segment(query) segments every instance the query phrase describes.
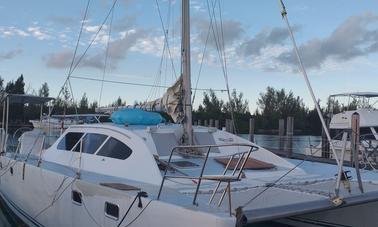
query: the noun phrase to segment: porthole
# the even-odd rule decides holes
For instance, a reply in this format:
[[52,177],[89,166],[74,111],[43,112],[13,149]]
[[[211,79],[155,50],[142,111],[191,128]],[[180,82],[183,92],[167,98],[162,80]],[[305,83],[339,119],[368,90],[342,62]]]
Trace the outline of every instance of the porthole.
[[115,204],[109,202],[105,202],[105,214],[106,216],[115,220],[118,220],[119,216],[119,206]]
[[73,190],[71,196],[71,198],[74,204],[79,205],[83,204],[82,203],[82,194],[80,192]]

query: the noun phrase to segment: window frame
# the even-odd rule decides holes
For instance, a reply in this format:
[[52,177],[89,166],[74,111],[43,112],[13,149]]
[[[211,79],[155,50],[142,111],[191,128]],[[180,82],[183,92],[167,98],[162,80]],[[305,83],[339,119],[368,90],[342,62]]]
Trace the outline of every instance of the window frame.
[[[111,158],[117,160],[123,161],[128,159],[132,154],[133,153],[133,149],[128,145],[115,137],[111,136],[108,136],[108,137],[103,143],[97,150],[94,154],[98,156],[99,157],[106,158]],[[125,146],[129,148],[131,152],[129,156],[127,158],[123,159],[116,158],[107,156],[99,155],[98,154],[98,153],[105,145],[111,138],[112,138],[121,143]]]
[[[104,208],[104,213],[106,217],[114,220],[117,221],[119,220],[120,210],[120,209],[119,205],[111,202],[105,201]],[[112,215],[107,212],[108,210],[108,206],[114,206],[117,210],[117,215],[118,213],[117,217]]]
[[96,155],[96,154],[99,150],[99,149],[103,147],[105,143],[111,136],[107,135],[108,134],[98,133],[91,133],[85,132],[83,136],[80,139],[74,146],[70,151],[75,152],[76,152],[80,153],[80,149],[79,151],[74,151],[78,145],[79,147],[81,142],[82,143],[83,140],[87,134],[97,134],[106,136],[105,140],[101,143],[99,147],[96,149],[94,153],[89,153],[83,152],[81,153],[87,154],[91,154]]
[[[56,147],[57,150],[62,151],[69,151],[73,152],[73,151],[80,142],[82,139],[86,134],[86,132],[79,132],[71,131],[73,132],[68,132],[59,140],[58,141]],[[80,133],[83,135],[80,138],[74,145],[70,150],[65,149],[61,149],[59,148],[59,144],[65,139],[68,134],[70,134],[71,133]]]

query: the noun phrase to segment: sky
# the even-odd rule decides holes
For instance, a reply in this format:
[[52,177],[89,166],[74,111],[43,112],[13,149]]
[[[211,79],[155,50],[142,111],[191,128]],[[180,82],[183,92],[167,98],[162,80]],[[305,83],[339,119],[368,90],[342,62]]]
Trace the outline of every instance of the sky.
[[[172,85],[180,73],[180,12],[181,2],[176,0],[118,0],[111,12],[112,0],[91,0],[84,20],[87,0],[74,0],[58,1],[38,0],[30,1],[14,0],[0,2],[0,75],[6,82],[16,79],[20,74],[24,75],[27,91],[31,93],[36,90],[45,82],[49,84],[51,96],[56,97],[68,74],[72,60],[75,66],[70,79],[73,90],[73,96],[77,101],[85,92],[90,100],[105,105],[120,97],[129,104],[156,98],[164,93],[164,88],[156,88],[123,84],[130,83],[164,86]],[[251,113],[256,109],[256,103],[260,93],[265,91],[267,86],[290,91],[303,98],[306,105],[312,109],[313,105],[302,75],[299,71],[285,23],[282,19],[278,0],[255,1],[247,0],[192,0],[190,4],[191,16],[192,86],[207,89],[222,90],[226,88],[225,75],[226,71],[230,88],[242,93],[249,102]],[[291,25],[306,69],[316,96],[324,106],[329,94],[362,91],[377,91],[378,47],[378,1],[372,0],[316,0],[286,0],[285,3]],[[197,91],[195,98],[195,107],[201,103],[204,91]],[[79,79],[78,77],[114,81],[120,82],[113,83]],[[217,95],[224,99],[228,98],[225,92],[216,91]],[[83,28],[75,55],[75,49],[82,24]],[[209,24],[213,25],[209,32]]]

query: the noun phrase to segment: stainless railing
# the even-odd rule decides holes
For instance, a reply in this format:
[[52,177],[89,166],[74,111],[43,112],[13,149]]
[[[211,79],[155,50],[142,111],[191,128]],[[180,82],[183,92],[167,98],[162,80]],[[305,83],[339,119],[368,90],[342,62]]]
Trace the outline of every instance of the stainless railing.
[[[219,207],[220,206],[227,191],[228,192],[229,202],[230,216],[231,214],[231,188],[230,183],[241,180],[243,170],[252,152],[258,150],[258,147],[250,144],[240,144],[236,143],[234,144],[212,145],[203,145],[181,146],[177,146],[173,148],[171,152],[167,163],[159,190],[157,199],[159,200],[160,198],[165,181],[168,178],[181,178],[194,180],[198,180],[193,200],[193,205],[198,205],[196,202],[198,194],[201,184],[202,180],[218,181],[218,183],[210,198],[209,205],[211,203],[220,186],[222,182],[226,182],[227,186],[224,190],[218,203]],[[195,150],[197,151],[204,148],[207,148],[206,154],[203,151],[200,157],[204,157],[204,159],[199,176],[181,176],[167,175],[167,171],[172,168],[171,163],[172,157],[175,152],[181,155],[186,155],[190,156],[192,154],[188,153],[182,152],[182,150]],[[222,175],[210,175],[208,176],[204,175],[205,168],[212,148],[218,148],[220,147],[249,147],[248,151],[240,152],[229,155],[230,157],[224,170]],[[226,175],[231,163],[236,157],[238,157],[237,163],[233,169],[231,175]]]

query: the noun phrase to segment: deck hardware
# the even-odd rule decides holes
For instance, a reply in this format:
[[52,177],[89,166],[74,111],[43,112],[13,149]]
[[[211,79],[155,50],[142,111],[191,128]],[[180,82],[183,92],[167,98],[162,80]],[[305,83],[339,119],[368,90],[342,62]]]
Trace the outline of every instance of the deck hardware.
[[341,199],[343,198],[337,197],[333,198],[331,200],[333,206],[336,207],[337,207],[343,204],[345,202]]
[[10,172],[12,176],[13,174],[13,167],[10,167]]
[[78,205],[82,205],[82,194],[79,192],[75,190],[72,190],[71,194],[71,198],[74,204]]
[[39,156],[37,164],[37,167],[40,167],[40,165],[42,162],[42,153],[44,148],[46,136],[44,135],[42,138],[42,140],[40,150]]
[[[192,204],[194,205],[198,205],[196,201],[202,179],[207,180],[214,181],[218,181],[217,190],[222,181],[223,182],[227,182],[227,186],[223,193],[223,194],[217,205],[221,204],[226,193],[228,193],[229,201],[229,209],[230,215],[232,215],[231,208],[232,210],[231,201],[231,182],[240,181],[243,174],[242,174],[245,166],[252,152],[258,150],[258,147],[250,144],[241,144],[238,143],[234,144],[210,145],[197,145],[177,146],[172,149],[168,160],[166,164],[167,166],[164,171],[164,173],[161,184],[159,190],[157,198],[159,201],[165,180],[168,178],[180,178],[184,179],[197,180],[197,184]],[[167,175],[168,168],[171,168],[171,163],[172,157],[175,152],[179,153],[183,150],[197,150],[201,148],[207,148],[207,151],[203,158],[204,158],[199,177],[187,176],[189,175],[179,176]],[[204,172],[206,165],[212,147],[249,147],[248,151],[240,152],[232,155],[222,175],[204,175]],[[237,165],[236,165],[232,175],[226,175],[228,166],[230,165],[231,161],[236,155],[240,155]],[[210,199],[211,201],[216,193],[215,189]],[[239,172],[236,174],[238,168]],[[241,166],[239,166],[241,162]]]
[[147,198],[148,196],[148,194],[146,192],[142,191],[138,193],[137,196],[139,201],[138,202],[138,206],[139,208],[143,208],[143,206],[142,202],[141,197]]
[[105,216],[115,220],[118,220],[119,216],[119,206],[117,205],[106,201],[105,204],[104,211],[105,209]]

